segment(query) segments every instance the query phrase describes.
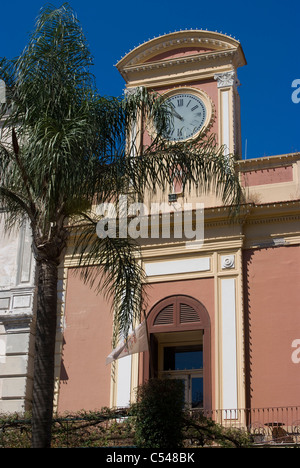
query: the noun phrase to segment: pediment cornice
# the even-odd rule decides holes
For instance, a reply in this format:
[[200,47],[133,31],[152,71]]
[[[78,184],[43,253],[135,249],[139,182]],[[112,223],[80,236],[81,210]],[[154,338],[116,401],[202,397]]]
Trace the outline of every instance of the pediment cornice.
[[221,33],[199,30],[192,30],[188,31],[181,31],[164,35],[146,42],[137,47],[124,56],[116,65],[123,77],[127,76],[129,72],[135,72],[177,66],[182,64],[186,65],[190,63],[203,61],[209,62],[224,58],[226,57],[230,62],[234,62],[236,67],[243,66],[246,62],[240,43],[235,39]]

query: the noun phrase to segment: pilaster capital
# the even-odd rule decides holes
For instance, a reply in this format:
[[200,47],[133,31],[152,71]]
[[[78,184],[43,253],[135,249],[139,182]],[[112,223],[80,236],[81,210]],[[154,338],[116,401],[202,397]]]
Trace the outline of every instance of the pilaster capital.
[[217,83],[218,88],[220,88],[239,85],[239,82],[237,78],[236,73],[235,71],[227,71],[229,72],[217,73],[214,75],[214,79],[218,82]]

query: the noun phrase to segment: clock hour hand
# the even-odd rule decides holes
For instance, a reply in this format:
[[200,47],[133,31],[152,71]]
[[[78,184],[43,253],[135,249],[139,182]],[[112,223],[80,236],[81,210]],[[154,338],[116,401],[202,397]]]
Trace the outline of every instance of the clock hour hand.
[[182,121],[184,120],[182,116],[179,115],[173,107],[171,109],[171,113],[180,120]]

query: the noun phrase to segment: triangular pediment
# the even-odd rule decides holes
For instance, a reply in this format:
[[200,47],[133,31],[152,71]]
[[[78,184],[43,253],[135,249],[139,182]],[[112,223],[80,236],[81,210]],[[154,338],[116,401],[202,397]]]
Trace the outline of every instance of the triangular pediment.
[[116,65],[119,71],[124,77],[131,71],[136,71],[139,69],[148,69],[171,66],[175,64],[186,63],[202,60],[211,61],[224,56],[232,57],[231,60],[236,62],[236,66],[243,66],[246,62],[239,41],[229,36],[220,33],[200,30],[190,30],[171,33],[152,39],[137,47],[124,56]]
[[199,46],[188,46],[184,45],[181,47],[176,47],[166,51],[164,51],[146,60],[146,63],[149,63],[164,60],[168,60],[176,58],[176,59],[186,57],[193,55],[208,53],[213,51],[213,49]]

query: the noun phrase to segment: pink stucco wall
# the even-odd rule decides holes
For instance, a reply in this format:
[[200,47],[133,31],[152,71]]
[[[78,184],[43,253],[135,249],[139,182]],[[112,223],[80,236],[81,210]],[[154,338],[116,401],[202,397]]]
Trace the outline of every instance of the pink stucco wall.
[[[111,351],[112,318],[109,306],[105,300],[81,281],[80,277],[72,274],[70,269],[68,280],[66,299],[66,321],[64,335],[64,343],[62,357],[61,377],[58,404],[59,413],[83,410],[95,410],[110,404],[110,374],[111,366],[105,366],[105,358]],[[206,307],[211,319],[211,349],[214,350],[214,279],[204,279],[168,282],[163,282],[150,285],[147,291],[149,296],[148,311],[157,302],[169,295],[188,295],[197,299]],[[140,377],[142,378],[143,373],[141,368]],[[212,351],[212,363],[214,360],[214,356]]]
[[299,296],[300,274],[300,246],[284,246],[257,250],[248,250],[244,252],[245,310],[246,336],[246,352],[248,391],[249,402],[252,408],[288,406],[300,406],[300,363],[293,362],[292,357],[294,340],[300,339],[300,319]]
[[66,298],[65,324],[60,387],[58,405],[58,412],[86,410],[95,410],[110,404],[110,377],[111,367],[105,365],[106,356],[111,352],[112,318],[109,305],[104,298],[97,294],[76,275],[70,269],[68,278]]
[[161,300],[169,296],[176,295],[188,295],[200,301],[205,307],[210,315],[212,329],[214,325],[214,278],[202,278],[200,279],[195,279],[179,281],[172,281],[153,283],[146,288],[146,292],[148,296],[147,306],[147,311],[150,311],[154,306],[157,303]]
[[212,51],[212,49],[201,47],[180,47],[182,48],[178,48],[170,50],[154,56],[147,60],[146,62],[152,62],[169,59],[187,56],[193,55],[210,52]]
[[293,180],[293,168],[290,164],[290,166],[271,168],[241,173],[242,182],[243,186],[252,186],[288,182]]

